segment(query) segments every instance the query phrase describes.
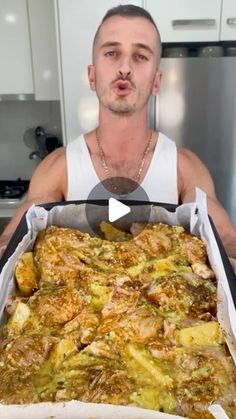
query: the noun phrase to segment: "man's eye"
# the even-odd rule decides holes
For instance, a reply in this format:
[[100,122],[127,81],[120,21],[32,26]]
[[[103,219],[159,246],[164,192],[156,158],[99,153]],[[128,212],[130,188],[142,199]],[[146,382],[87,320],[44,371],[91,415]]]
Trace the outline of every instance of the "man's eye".
[[141,54],[137,54],[137,58],[141,61],[147,61],[148,59],[145,55]]
[[105,56],[112,57],[113,57],[117,54],[116,53],[115,51],[107,51],[105,54]]

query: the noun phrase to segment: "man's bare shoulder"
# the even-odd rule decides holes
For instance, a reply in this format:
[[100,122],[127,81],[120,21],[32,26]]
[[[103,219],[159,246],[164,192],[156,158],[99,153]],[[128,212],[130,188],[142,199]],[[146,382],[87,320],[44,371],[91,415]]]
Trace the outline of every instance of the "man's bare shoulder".
[[202,161],[200,160],[196,154],[189,149],[182,147],[177,147],[177,154],[179,163],[186,165],[186,167],[193,164],[199,165],[203,165]]
[[178,176],[186,178],[186,177],[190,172],[191,176],[190,179],[197,177],[207,177],[211,176],[206,166],[196,154],[187,148],[179,147],[177,149],[177,158]]
[[212,179],[210,173],[205,165],[195,153],[188,149],[179,147],[177,149],[177,161],[178,181],[178,185],[179,195],[182,201],[184,201],[188,197],[194,198],[195,194],[195,188],[198,187],[204,190],[210,196],[215,196],[214,187]]
[[35,197],[35,195],[48,194],[54,194],[62,199],[66,198],[67,190],[67,175],[66,156],[66,152],[64,146],[50,153],[47,157],[46,156],[43,160],[38,166],[35,171],[31,179],[29,191],[29,197]]
[[60,147],[49,154],[43,159],[39,166],[40,167],[45,167],[53,165],[60,167],[62,166],[66,166],[66,151],[65,147]]
[[52,152],[47,156],[43,159],[36,169],[33,176],[43,175],[47,175],[52,172],[53,177],[57,174],[61,174],[65,172],[66,170],[66,152],[64,147],[60,147]]

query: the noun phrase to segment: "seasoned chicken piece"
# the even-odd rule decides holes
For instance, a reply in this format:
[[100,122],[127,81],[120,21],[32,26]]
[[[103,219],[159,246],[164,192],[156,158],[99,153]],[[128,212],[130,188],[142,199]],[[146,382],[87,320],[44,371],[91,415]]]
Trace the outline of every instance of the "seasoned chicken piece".
[[158,223],[150,223],[138,222],[134,222],[131,227],[130,230],[133,236],[136,236],[140,234],[144,229],[147,231],[153,231],[151,230],[163,232],[164,234],[169,235],[173,237],[180,234],[180,233],[184,232],[184,228],[181,226],[173,225],[175,226],[170,226],[166,224],[160,222]]
[[39,284],[40,286],[47,285],[69,285],[73,286],[81,281],[80,273],[92,268],[90,268],[92,258],[97,256],[102,240],[96,237],[91,237],[88,233],[83,233],[77,230],[52,226],[50,227],[41,234],[36,242],[34,249],[34,259],[39,272],[41,276]]
[[60,287],[62,288],[52,288],[42,289],[36,292],[33,296],[29,298],[28,303],[19,302],[12,316],[7,324],[4,328],[4,336],[7,337],[16,335],[22,332],[29,334],[58,333],[63,325],[71,320],[75,317],[83,310],[84,302],[80,292],[74,288]]
[[[153,224],[147,224],[143,229],[143,223],[134,223],[131,228],[132,233],[135,235],[134,240],[136,243],[152,256],[155,256],[159,258],[164,258],[170,254],[176,254],[181,255],[182,260],[184,256],[190,264],[197,262],[206,263],[206,247],[202,240],[195,236],[187,232],[185,232],[183,228],[179,226],[169,226],[161,223]],[[141,230],[139,234],[136,233]]]
[[96,331],[99,325],[100,315],[92,312],[88,309],[84,308],[79,314],[70,321],[65,324],[60,331],[60,335],[63,336],[70,337],[79,347],[79,344],[85,345],[91,343],[94,338],[96,334]]
[[130,314],[128,323],[134,334],[133,340],[137,342],[146,342],[155,339],[158,335],[162,327],[163,323],[163,318],[159,317],[150,311],[146,308],[139,307]]
[[101,364],[102,368],[93,370],[91,367],[89,370],[89,375],[84,387],[84,393],[81,400],[85,402],[100,403],[106,403],[118,405],[127,405],[129,402],[129,396],[133,389],[134,391],[134,386],[132,382],[129,378],[127,372],[124,367],[124,365],[122,369],[122,364],[117,365],[117,364],[113,366],[112,363],[109,368],[109,363]]
[[[121,294],[118,301],[116,293],[111,303],[104,307],[103,316],[99,327],[97,330],[97,336],[103,336],[110,333],[114,333],[126,342],[130,340],[137,342],[148,342],[156,339],[161,331],[163,323],[162,317],[158,316],[157,310],[150,304],[146,303],[137,302],[137,292],[131,292],[127,293]],[[126,301],[122,301],[122,295],[124,300],[129,299],[129,303],[127,305]],[[126,310],[122,309],[126,306]]]
[[116,404],[127,404],[129,400],[129,392],[134,390],[132,383],[127,374],[125,363],[119,356],[119,347],[112,341],[105,342],[97,340],[78,353],[73,346],[72,342],[65,341],[52,351],[52,355],[42,369],[34,376],[33,385],[39,395],[41,401],[49,400],[52,401],[64,401],[74,399],[89,402],[100,403],[104,402]]
[[146,298],[150,301],[156,304],[159,309],[159,313],[168,319],[175,318],[176,320],[180,320],[188,316],[192,317],[196,317],[200,314],[205,312],[216,313],[216,288],[214,284],[197,276],[197,275],[186,273],[181,274],[174,274],[167,276],[160,277],[157,281],[153,281],[146,291]]
[[184,232],[179,235],[179,241],[180,251],[184,254],[185,254],[190,264],[194,264],[195,262],[206,263],[206,259],[207,255],[206,250],[206,246],[204,242],[200,239],[197,237],[192,235],[192,234],[185,232]]
[[155,341],[150,343],[148,346],[148,348],[150,352],[155,359],[159,359],[162,361],[169,361],[173,364],[177,355],[177,351],[175,346],[171,346],[163,343],[163,342],[156,340]]
[[175,324],[168,321],[169,320],[164,320],[164,324],[163,322],[164,327],[164,331],[163,335],[164,339],[168,339],[171,343],[172,342],[176,343],[174,333],[176,326]]
[[45,337],[34,335],[36,336],[20,336],[16,338],[3,341],[0,347],[0,372],[1,376],[0,385],[0,402],[7,403],[26,403],[39,400],[30,383],[30,377],[40,368],[47,358],[50,351],[56,340],[54,337]]
[[141,248],[133,241],[118,243],[100,239],[96,237],[91,237],[85,233],[79,233],[75,230],[63,228],[51,227],[44,232],[43,238],[40,237],[35,246],[34,253],[34,259],[41,276],[39,282],[39,286],[62,285],[77,286],[84,283],[84,277],[92,276],[103,273],[126,274],[128,268],[136,265],[147,258]]
[[83,305],[83,301],[79,292],[79,291],[74,288],[61,287],[63,288],[47,289],[43,289],[34,294],[29,301],[29,305],[32,311],[34,311],[39,317],[41,322],[47,326],[51,326],[65,323],[69,321],[79,313],[82,309]]
[[98,271],[102,271],[104,272],[118,274],[120,275],[129,273],[129,269],[135,268],[139,264],[145,263],[146,259],[147,259],[144,251],[132,240],[121,242],[110,242],[104,240],[103,244],[100,246],[99,251],[96,258],[95,257],[91,263],[91,266]]
[[161,329],[162,319],[153,316],[142,317],[138,318],[137,312],[130,318],[125,318],[125,315],[117,320],[113,319],[107,319],[102,323],[98,329],[98,336],[103,336],[110,333],[114,333],[121,338],[126,342],[131,340],[134,342],[141,343],[145,342],[146,343],[155,340],[159,334]]
[[45,230],[39,233],[36,240],[35,244],[34,249],[35,256],[40,258],[41,254],[43,254],[46,248],[52,252],[55,250],[54,246],[60,248],[64,247],[66,251],[66,249],[73,249],[77,250],[79,248],[91,248],[102,242],[102,240],[96,237],[92,237],[87,233],[82,232],[77,229],[66,228],[54,226],[50,226]]
[[137,246],[144,250],[151,256],[155,256],[161,258],[166,256],[172,247],[171,239],[169,236],[169,231],[166,231],[161,228],[155,228],[153,225],[150,230],[148,224],[147,227],[141,231],[142,232],[133,238]]
[[104,307],[101,313],[102,313],[102,318],[117,316],[122,314],[128,312],[130,308],[134,308],[137,304],[140,296],[140,292],[130,290],[126,290],[120,287],[117,287],[113,289],[108,302]]
[[112,351],[111,350],[110,346],[105,342],[101,340],[102,341],[93,341],[90,345],[90,349],[92,353],[96,356],[104,358],[104,357],[110,359],[117,359],[119,354],[120,353],[115,353]]
[[45,337],[34,335],[36,336],[20,336],[13,339],[6,340],[2,342],[0,348],[0,352],[1,360],[0,367],[3,371],[4,367],[8,368],[16,373],[18,369],[20,375],[25,378],[35,370],[37,370],[39,365],[43,363],[50,350],[52,346],[58,339],[49,336]]
[[178,412],[183,415],[195,419],[202,418],[207,412],[207,408],[209,404],[216,403],[221,399],[221,406],[229,412],[230,417],[234,418],[236,413],[235,401],[236,387],[236,376],[233,372],[235,368],[231,358],[225,354],[223,348],[214,349],[210,347],[206,348],[199,347],[198,351],[194,353],[189,350],[183,352],[179,352],[175,362],[179,370],[175,380],[176,386],[176,398],[179,403],[179,407]]
[[215,275],[213,271],[207,265],[203,263],[196,262],[192,264],[192,269],[194,273],[205,279],[208,279],[215,278]]

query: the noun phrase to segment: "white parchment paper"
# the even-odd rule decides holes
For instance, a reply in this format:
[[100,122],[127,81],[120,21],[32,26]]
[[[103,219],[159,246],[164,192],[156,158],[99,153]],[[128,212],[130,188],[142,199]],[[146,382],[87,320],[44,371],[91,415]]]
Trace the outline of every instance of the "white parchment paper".
[[[150,222],[161,222],[173,225],[181,225],[194,234],[199,235],[206,242],[209,261],[216,274],[218,285],[218,319],[224,331],[228,347],[236,364],[236,351],[235,347],[236,335],[236,313],[219,249],[207,215],[206,196],[201,190],[197,189],[196,194],[196,202],[179,206],[173,214],[162,207],[155,206],[151,207]],[[26,406],[0,405],[0,419],[27,418],[44,419],[52,417],[58,419],[108,419],[112,418],[125,419],[144,419],[161,418],[165,419],[180,418],[179,416],[166,414],[154,411],[130,407],[88,403],[84,403],[77,401],[73,401],[65,403],[42,403]],[[71,227],[93,233],[87,222],[85,208],[85,204],[70,204],[63,206],[56,206],[49,211],[34,205],[28,210],[27,219],[28,231],[4,267],[0,275],[0,322],[4,321],[4,308],[8,295],[14,292],[14,271],[15,265],[20,255],[27,250],[31,249],[38,232],[52,224],[63,227]],[[86,204],[91,206],[91,211],[95,219],[103,219],[103,212],[108,210],[100,206],[92,204]],[[211,412],[215,418],[220,419],[222,410],[212,405]],[[142,211],[146,206],[139,206],[140,217],[137,221],[142,221]]]

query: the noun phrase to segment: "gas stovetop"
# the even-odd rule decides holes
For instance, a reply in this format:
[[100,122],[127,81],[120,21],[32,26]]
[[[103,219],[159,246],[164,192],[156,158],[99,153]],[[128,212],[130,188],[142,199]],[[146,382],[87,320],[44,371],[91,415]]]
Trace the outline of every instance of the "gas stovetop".
[[29,182],[28,180],[23,180],[20,179],[16,180],[0,180],[0,201],[3,202],[11,201],[14,202],[20,201],[27,191],[28,190]]

